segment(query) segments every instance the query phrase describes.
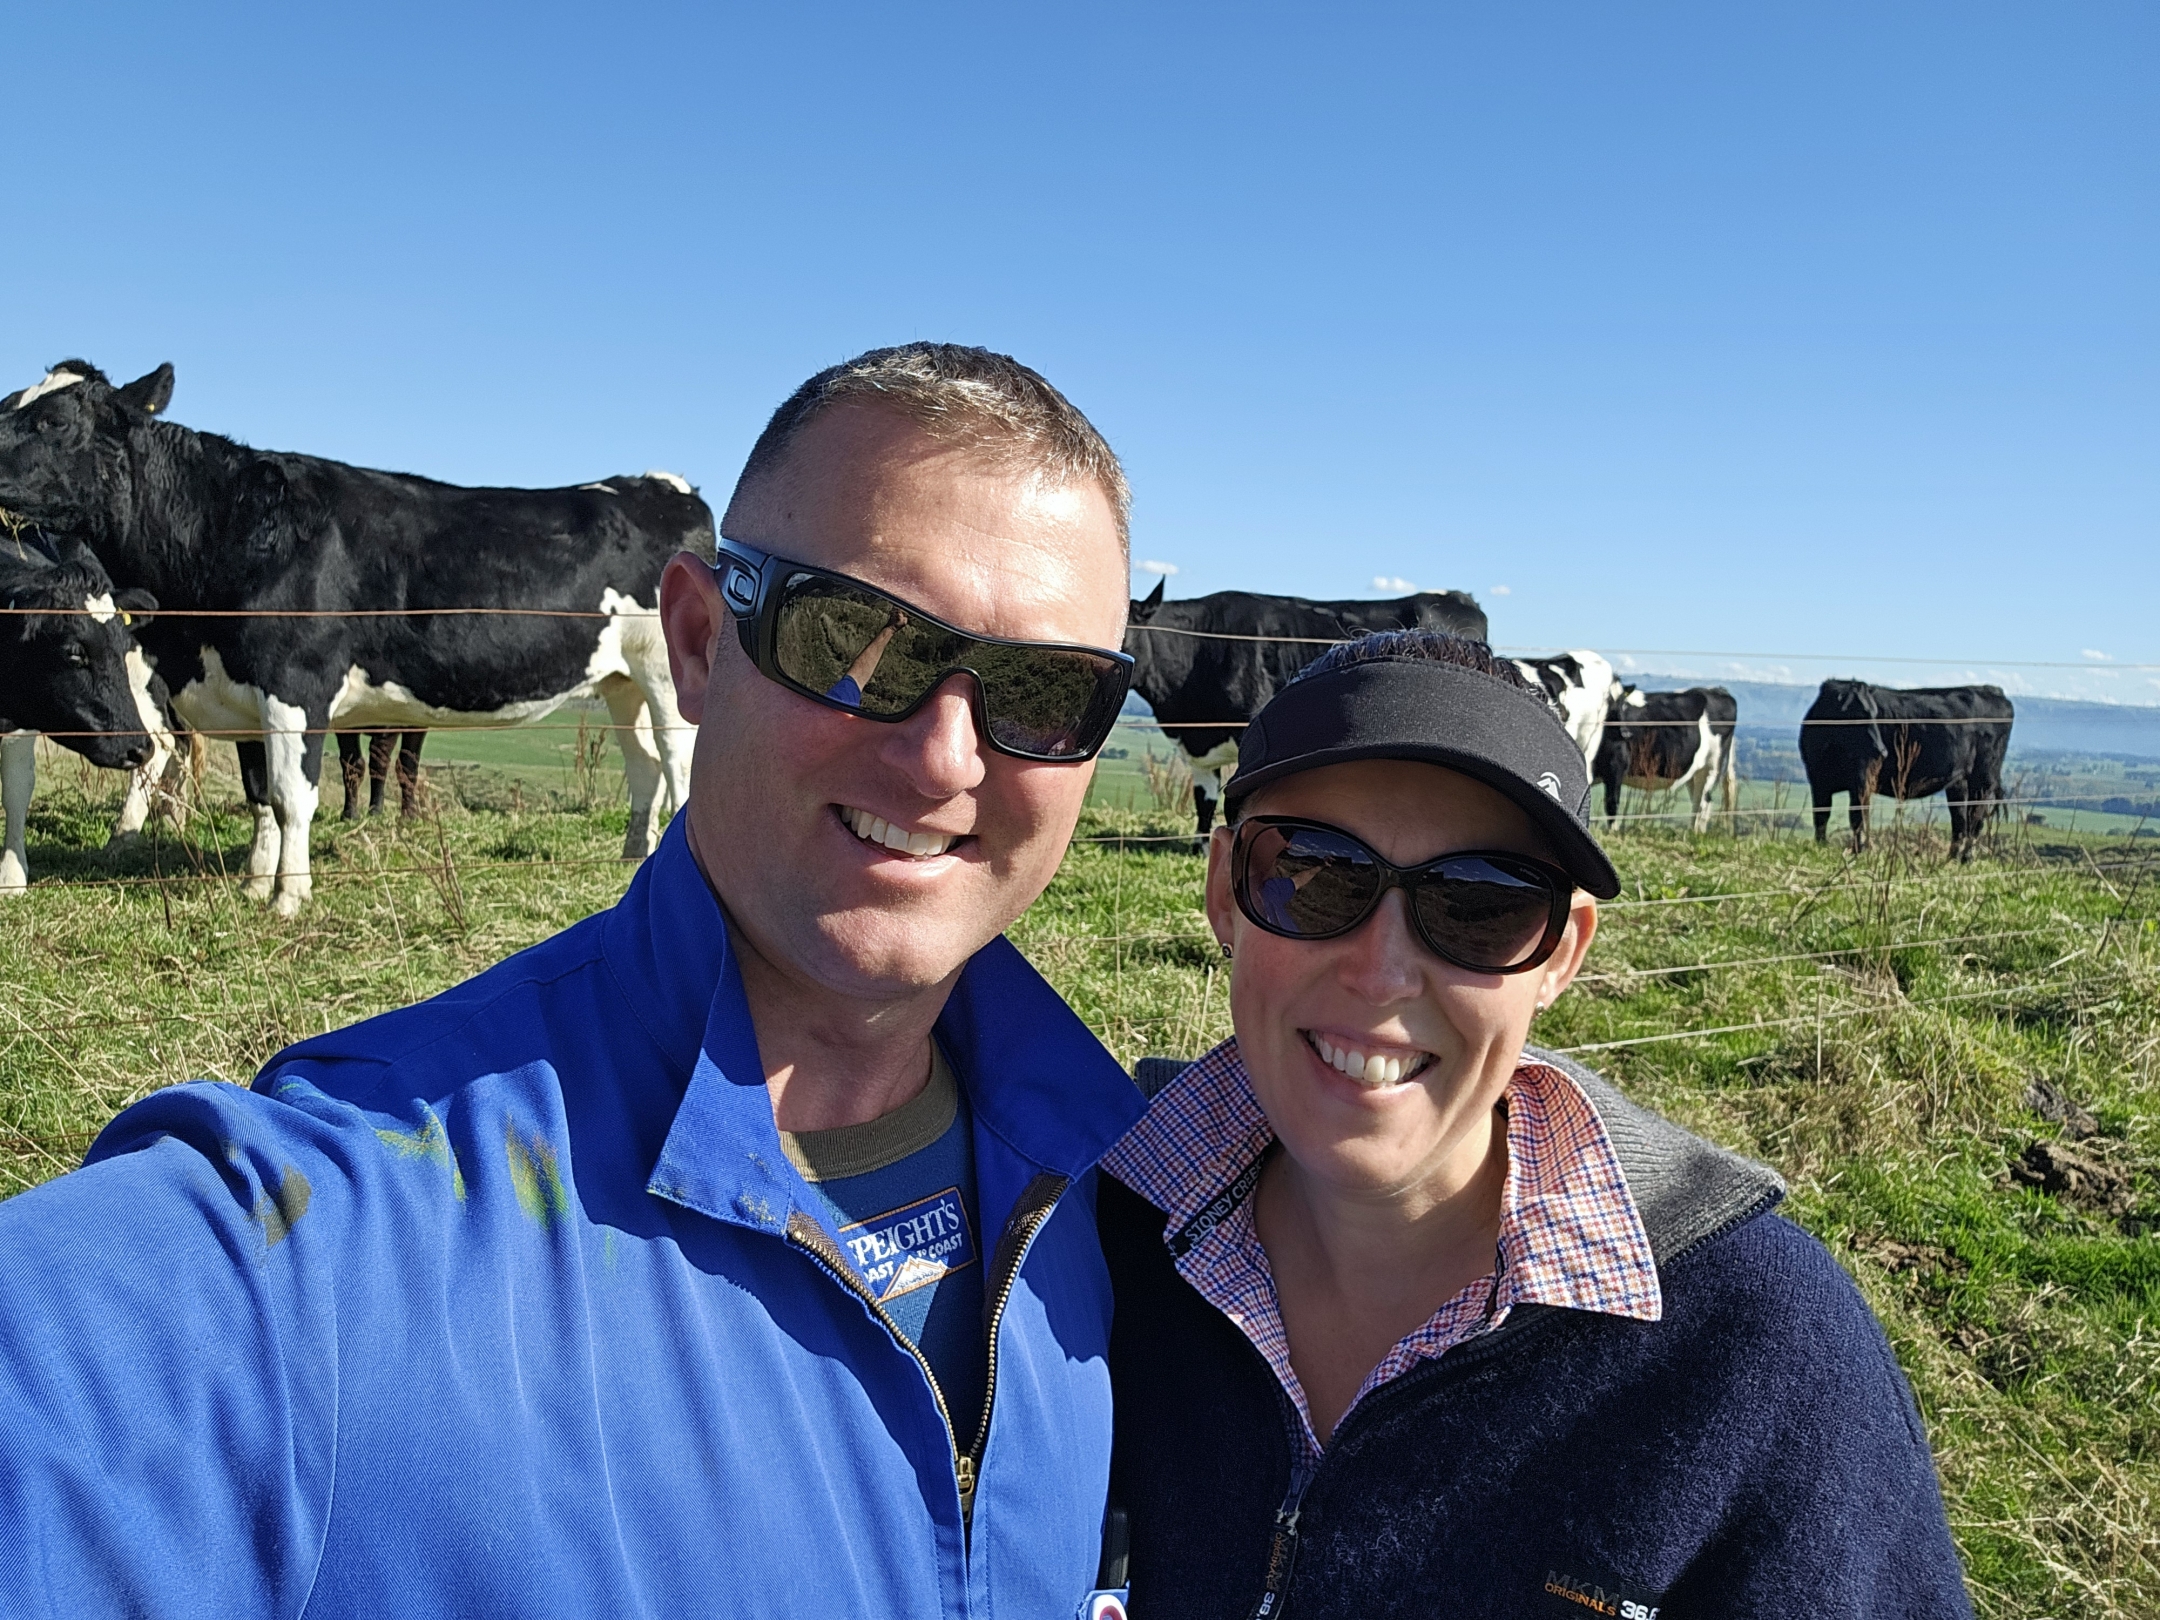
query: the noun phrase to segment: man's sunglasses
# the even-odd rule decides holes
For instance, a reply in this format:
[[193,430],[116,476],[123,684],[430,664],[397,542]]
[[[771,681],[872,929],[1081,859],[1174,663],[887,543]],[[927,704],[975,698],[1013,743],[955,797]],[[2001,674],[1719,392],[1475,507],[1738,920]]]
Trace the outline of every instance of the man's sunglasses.
[[1253,816],[1237,825],[1232,855],[1233,890],[1240,910],[1257,927],[1282,937],[1316,941],[1342,937],[1370,917],[1388,890],[1401,887],[1415,934],[1437,957],[1475,973],[1510,974],[1534,970],[1551,956],[1565,932],[1574,885],[1566,873],[1542,861],[1509,852],[1463,851],[1408,868],[1391,864],[1354,835],[1329,825],[1290,817]]
[[714,570],[746,652],[764,675],[810,699],[849,714],[889,723],[913,716],[945,679],[961,671],[970,676],[978,730],[990,747],[1011,757],[1077,764],[1093,757],[1107,739],[1124,701],[1134,660],[1128,654],[1091,647],[978,636],[951,626],[898,597],[843,574],[798,564],[723,537]]

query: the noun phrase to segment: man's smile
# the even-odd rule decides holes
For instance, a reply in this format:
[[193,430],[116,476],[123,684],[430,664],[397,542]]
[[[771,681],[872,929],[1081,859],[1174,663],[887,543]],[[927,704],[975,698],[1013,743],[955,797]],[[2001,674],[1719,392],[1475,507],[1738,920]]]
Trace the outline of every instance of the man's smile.
[[892,853],[916,859],[926,859],[942,855],[966,839],[961,835],[939,833],[927,830],[910,830],[864,809],[841,805],[835,807],[841,821],[863,842],[881,846]]

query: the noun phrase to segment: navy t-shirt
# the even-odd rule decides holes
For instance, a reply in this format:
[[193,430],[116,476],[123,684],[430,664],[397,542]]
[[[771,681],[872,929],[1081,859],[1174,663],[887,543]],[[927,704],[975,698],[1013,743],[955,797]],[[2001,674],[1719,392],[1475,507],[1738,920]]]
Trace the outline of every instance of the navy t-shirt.
[[933,1042],[932,1072],[926,1090],[894,1112],[860,1125],[781,1135],[788,1156],[830,1207],[843,1252],[888,1315],[930,1363],[962,1451],[972,1445],[979,1425],[987,1379],[987,1341],[983,1315],[983,1276],[969,1112],[954,1075]]

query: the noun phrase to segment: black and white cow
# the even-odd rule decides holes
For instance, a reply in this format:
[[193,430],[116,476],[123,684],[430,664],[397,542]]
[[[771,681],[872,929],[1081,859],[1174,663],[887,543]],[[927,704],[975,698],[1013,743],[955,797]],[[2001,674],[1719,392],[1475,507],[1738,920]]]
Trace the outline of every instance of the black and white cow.
[[1463,592],[1426,592],[1395,599],[1321,601],[1230,591],[1166,603],[1160,581],[1146,599],[1132,603],[1124,649],[1136,658],[1132,688],[1149,703],[1160,725],[1184,748],[1192,768],[1198,829],[1203,838],[1212,827],[1225,773],[1235,767],[1242,727],[1286,682],[1330,644],[1378,630],[1433,629],[1482,640],[1487,636],[1487,619],[1472,597]]
[[41,732],[99,766],[138,771],[152,759],[153,743],[143,726],[138,675],[148,674],[125,621],[155,609],[155,600],[142,591],[117,592],[96,557],[80,545],[55,545],[35,531],[17,527],[0,544],[0,635],[0,802],[4,802],[5,843],[0,855],[0,895],[20,895],[28,885],[25,820],[34,788],[36,739]]
[[1622,785],[1655,792],[1686,785],[1693,804],[1692,829],[1698,834],[1706,832],[1712,812],[1708,793],[1715,784],[1728,816],[1737,809],[1734,746],[1737,700],[1722,686],[1663,692],[1646,692],[1624,685],[1610,706],[1593,774],[1603,785],[1607,822],[1617,821]]
[[260,451],[158,419],[174,383],[169,364],[120,388],[87,362],[69,361],[0,403],[0,508],[85,536],[117,580],[148,588],[171,607],[242,615],[159,618],[142,638],[190,726],[235,738],[256,827],[246,890],[290,916],[310,897],[309,828],[316,807],[324,736],[329,729],[404,730],[537,720],[571,698],[596,693],[606,703],[621,746],[632,805],[624,857],[649,854],[664,815],[686,795],[692,735],[677,713],[657,611],[658,575],[674,550],[712,551],[712,512],[683,479],[659,472],[552,490],[468,488],[301,455]]
[[1908,800],[1944,792],[1949,802],[1954,857],[1969,861],[1981,832],[2000,807],[2004,764],[2015,708],[1999,687],[1988,685],[1914,689],[1882,687],[1855,680],[1826,679],[1802,723],[1798,747],[1810,782],[1816,842],[1825,842],[1833,794],[1847,792],[1854,850],[1865,849],[1869,801],[1877,791]]
[[1588,649],[1574,649],[1551,657],[1510,660],[1526,680],[1543,690],[1582,752],[1587,766],[1594,769],[1610,706],[1620,692],[1609,660]]

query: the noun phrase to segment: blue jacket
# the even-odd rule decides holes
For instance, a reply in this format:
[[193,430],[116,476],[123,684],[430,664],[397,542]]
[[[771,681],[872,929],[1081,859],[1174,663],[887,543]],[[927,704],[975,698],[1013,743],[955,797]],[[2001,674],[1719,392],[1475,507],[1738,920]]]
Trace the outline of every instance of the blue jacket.
[[[1091,1165],[1142,1111],[1140,1093],[1065,1006],[1003,940],[970,961],[937,1028],[969,1097],[995,1336],[986,1442],[949,1436],[924,1369],[850,1282],[825,1211],[781,1151],[725,923],[676,825],[619,904],[429,1002],[289,1048],[247,1089],[205,1082],[162,1090],[114,1120],[81,1168],[0,1208],[0,1614],[531,1616],[1066,1616],[1094,1583],[1110,1451],[1109,1286],[1096,1235]],[[979,1467],[969,1516],[960,1480]]]

